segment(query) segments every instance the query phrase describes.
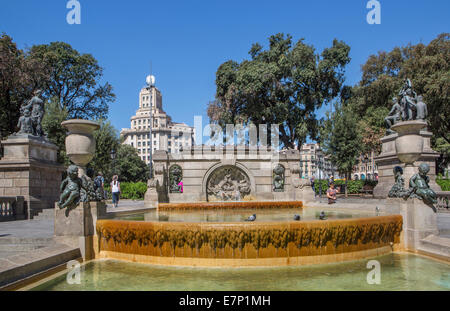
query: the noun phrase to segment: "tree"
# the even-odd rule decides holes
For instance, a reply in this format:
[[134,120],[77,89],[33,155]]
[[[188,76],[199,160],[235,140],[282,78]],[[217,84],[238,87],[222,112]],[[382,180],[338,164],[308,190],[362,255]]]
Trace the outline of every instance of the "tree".
[[67,166],[70,164],[70,161],[66,154],[65,145],[66,129],[61,126],[61,122],[68,120],[68,113],[66,110],[62,110],[56,100],[50,100],[45,106],[45,112],[44,117],[42,123],[42,127],[47,136],[48,139],[58,147],[58,162],[63,164]]
[[[449,33],[442,33],[427,45],[420,43],[416,45],[410,44],[404,47],[397,47],[389,52],[382,51],[375,55],[371,55],[367,61],[362,67],[363,72],[361,82],[351,90],[350,104],[360,117],[364,118],[370,107],[376,109],[383,107],[390,109],[392,97],[397,96],[405,79],[410,78],[416,92],[422,95],[428,108],[428,129],[433,132],[432,143],[433,148],[446,154],[450,153],[447,147],[450,143],[450,107],[449,103],[450,97],[450,46]],[[384,127],[380,124],[379,129]],[[366,137],[370,136],[367,132]]]
[[[336,108],[335,112],[331,115],[327,112],[327,117],[321,129],[320,142],[325,153],[330,157],[330,161],[337,166],[339,173],[346,175],[346,185],[349,178],[350,180],[353,168],[357,163],[357,159],[361,152],[362,148],[362,137],[358,128],[358,115],[353,111],[351,106],[343,104],[336,104],[335,107]],[[347,187],[345,187],[346,195],[347,197]]]
[[293,46],[292,37],[280,33],[269,37],[269,49],[265,50],[258,44],[254,44],[249,52],[252,60],[245,60],[241,63],[230,61],[223,63],[216,72],[216,99],[208,105],[208,115],[212,122],[216,123],[223,127],[227,124],[248,124],[253,123],[257,128],[261,124],[279,124],[280,140],[285,147],[301,146],[308,135],[313,139],[317,137],[318,131],[318,124],[315,113],[322,105],[333,100],[341,91],[345,66],[350,61],[349,54],[350,48],[342,41],[334,40],[332,46],[323,50],[320,55],[316,53],[314,47],[305,44],[302,38]]
[[148,166],[141,159],[138,154],[136,149],[128,145],[120,144],[116,155],[116,159],[112,163],[111,172],[118,175],[121,181],[126,182],[130,182],[147,181],[149,173]]
[[46,82],[49,77],[45,72],[43,63],[27,58],[23,51],[17,48],[11,37],[3,33],[0,38],[0,136],[5,137],[14,132],[20,115],[20,107],[24,101],[30,98],[34,89],[41,88]]
[[115,100],[115,96],[112,91],[112,86],[108,83],[101,85],[100,82],[103,76],[103,68],[99,66],[97,61],[91,54],[81,54],[67,43],[61,42],[53,42],[47,45],[35,45],[27,52],[27,57],[43,64],[50,75],[50,79],[46,85],[44,96],[54,99],[59,105],[61,110],[65,110],[68,114],[68,118],[72,119],[103,119],[107,117],[109,103]]
[[118,138],[117,131],[111,124],[109,121],[101,120],[100,123],[100,129],[94,132],[94,137],[96,141],[96,150],[95,155],[89,165],[96,173],[101,172],[107,175],[112,175],[111,167],[112,165],[111,152],[114,148],[115,151],[119,150],[120,143]]

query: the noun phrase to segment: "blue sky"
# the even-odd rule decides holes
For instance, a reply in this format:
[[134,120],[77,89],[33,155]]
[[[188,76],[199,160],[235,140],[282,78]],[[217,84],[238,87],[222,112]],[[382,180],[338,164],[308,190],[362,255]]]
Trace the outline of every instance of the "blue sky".
[[0,13],[0,32],[5,32],[13,38],[20,48],[55,41],[65,41],[83,53],[91,53],[104,69],[104,79],[113,85],[117,100],[111,105],[109,117],[116,129],[130,126],[129,119],[136,111],[138,104],[138,94],[152,65],[157,87],[162,91],[165,111],[176,121],[193,125],[194,115],[203,115],[203,124],[207,122],[206,109],[208,102],[214,99],[215,89],[215,73],[219,65],[230,59],[241,61],[249,57],[248,52],[252,43],[258,42],[266,46],[268,36],[280,32],[291,34],[295,40],[305,37],[305,42],[314,45],[318,52],[331,44],[334,38],[345,41],[351,48],[351,61],[346,70],[346,84],[356,84],[361,76],[360,67],[370,55],[382,50],[389,50],[396,46],[420,42],[427,43],[441,33],[450,31],[449,13],[450,1],[446,0],[381,0],[381,25],[369,25],[366,21],[368,0],[269,1],[263,0],[249,1],[243,0],[213,1],[151,1],[133,0],[127,1],[81,0],[81,25],[69,25],[66,21],[68,0],[20,1],[1,0]]

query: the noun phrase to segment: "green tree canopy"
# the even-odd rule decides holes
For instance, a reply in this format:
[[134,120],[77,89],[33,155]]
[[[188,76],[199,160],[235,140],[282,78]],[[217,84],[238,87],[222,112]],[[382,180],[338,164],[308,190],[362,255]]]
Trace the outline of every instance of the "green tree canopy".
[[279,124],[280,140],[285,147],[301,146],[308,135],[313,139],[317,137],[318,131],[318,123],[315,112],[324,104],[331,101],[340,94],[344,77],[344,69],[350,60],[349,55],[350,47],[341,41],[334,40],[331,47],[325,49],[318,55],[313,46],[305,44],[302,39],[293,45],[292,36],[279,33],[269,38],[269,49],[265,50],[258,44],[254,44],[250,50],[251,60],[245,60],[241,63],[230,61],[223,63],[218,69],[216,75],[216,99],[208,105],[208,115],[211,120],[223,127],[227,124],[247,124],[252,123],[258,127],[259,124]]
[[149,169],[145,162],[142,161],[138,154],[136,149],[128,145],[121,144],[117,150],[116,159],[112,162],[112,166],[110,171],[118,175],[120,180],[124,182],[132,182],[147,181],[149,173]]
[[[449,155],[450,151],[445,147],[450,145],[450,107],[449,103],[450,97],[450,46],[449,33],[443,33],[426,45],[422,43],[414,45],[410,44],[403,47],[396,47],[389,52],[382,51],[375,55],[371,55],[367,61],[362,67],[362,80],[349,93],[349,103],[361,118],[372,118],[368,114],[382,107],[388,109],[392,106],[392,97],[397,96],[406,78],[410,78],[416,93],[422,95],[428,108],[428,128],[434,135],[432,142],[433,148]],[[370,139],[371,132],[365,132],[365,139]],[[383,124],[377,121],[379,128],[384,128]]]
[[360,130],[358,128],[358,116],[353,110],[351,106],[343,104],[335,104],[336,111],[331,115],[327,112],[327,117],[321,128],[320,142],[325,153],[330,156],[330,161],[336,165],[340,174],[344,174],[350,180],[353,168],[357,163],[357,159],[361,152],[362,138]]
[[45,67],[48,72],[50,79],[46,82],[44,95],[55,100],[59,105],[61,110],[67,111],[69,119],[101,119],[106,118],[108,113],[109,103],[115,101],[115,96],[112,91],[112,87],[109,83],[101,84],[101,80],[103,76],[103,68],[99,66],[97,61],[91,54],[81,54],[67,43],[61,42],[51,42],[53,43],[32,46],[26,56],[45,65]]

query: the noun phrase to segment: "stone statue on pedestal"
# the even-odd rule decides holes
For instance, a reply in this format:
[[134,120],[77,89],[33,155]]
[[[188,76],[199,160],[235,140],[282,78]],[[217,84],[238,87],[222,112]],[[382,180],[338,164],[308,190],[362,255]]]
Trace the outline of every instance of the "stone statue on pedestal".
[[40,90],[36,90],[32,99],[25,103],[20,109],[21,115],[17,126],[20,130],[16,134],[29,134],[35,136],[40,137],[44,136],[41,123],[45,112],[43,100],[39,98],[42,91]]
[[387,130],[387,134],[392,134],[395,132],[390,128],[400,121],[426,120],[428,113],[426,104],[423,101],[423,96],[417,96],[416,92],[412,89],[412,85],[410,79],[406,79],[404,85],[400,91],[399,96],[400,100],[398,102],[396,97],[393,98],[393,105],[391,110],[388,115],[385,119]]

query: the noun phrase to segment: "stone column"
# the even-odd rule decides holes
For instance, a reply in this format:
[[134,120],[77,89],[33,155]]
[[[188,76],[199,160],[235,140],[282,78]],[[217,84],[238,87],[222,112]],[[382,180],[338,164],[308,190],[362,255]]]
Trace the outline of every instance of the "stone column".
[[400,199],[388,199],[391,200],[398,200],[400,208],[400,213],[403,218],[403,236],[405,248],[414,251],[419,248],[421,240],[432,234],[438,235],[439,231],[437,225],[437,215],[433,208],[425,204],[422,200],[416,199],[410,199],[406,200]]
[[105,202],[90,202],[86,203],[81,203],[74,209],[70,210],[70,214],[66,215],[66,209],[60,209],[56,203],[55,207],[54,238],[57,242],[75,247],[79,247],[84,260],[94,259],[94,237],[96,234],[96,230],[95,226],[98,218],[99,219],[106,216],[106,206]]

